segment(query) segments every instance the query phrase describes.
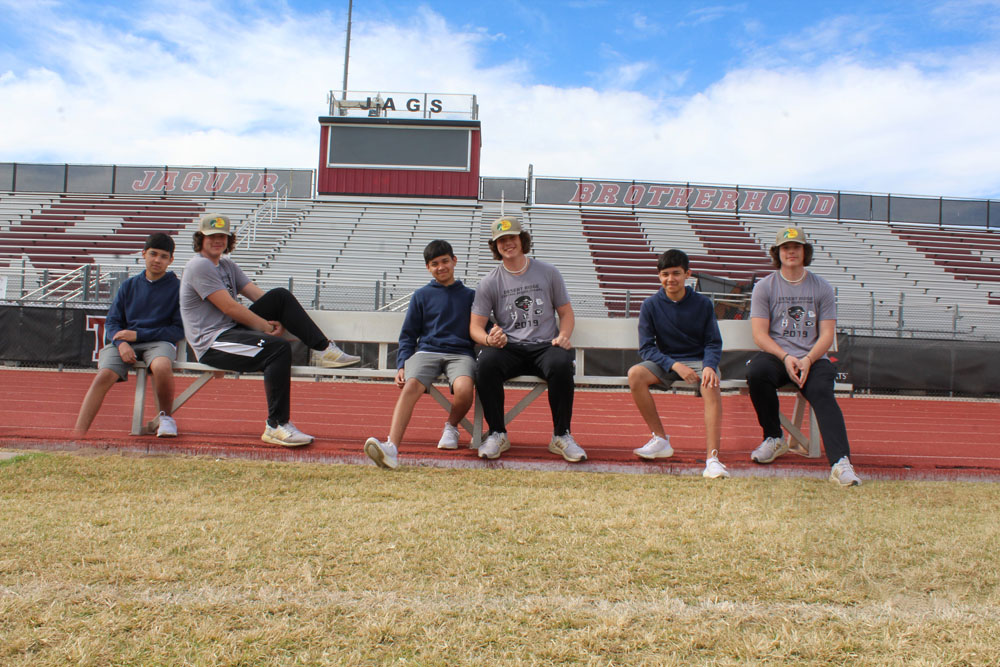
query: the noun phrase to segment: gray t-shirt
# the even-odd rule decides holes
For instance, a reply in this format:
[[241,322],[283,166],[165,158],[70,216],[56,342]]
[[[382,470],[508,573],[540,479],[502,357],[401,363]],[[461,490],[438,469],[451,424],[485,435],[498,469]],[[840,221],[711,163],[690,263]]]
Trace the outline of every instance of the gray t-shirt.
[[775,271],[757,283],[752,292],[750,318],[767,318],[769,322],[769,335],[785,352],[796,357],[802,357],[813,347],[819,335],[819,322],[825,320],[836,320],[837,312],[835,295],[832,286],[823,278],[807,270],[805,279],[797,285],[790,284]]
[[182,277],[179,297],[181,314],[186,338],[199,359],[205,354],[219,334],[237,325],[236,321],[227,316],[209,301],[207,297],[223,288],[236,300],[240,290],[251,282],[235,262],[225,257],[221,257],[218,265],[200,254],[195,254],[186,265]]
[[478,285],[471,313],[493,319],[506,333],[509,341],[520,343],[548,343],[559,335],[556,309],[571,302],[562,275],[553,265],[531,258],[529,268],[521,275],[511,275],[501,264],[485,276]]

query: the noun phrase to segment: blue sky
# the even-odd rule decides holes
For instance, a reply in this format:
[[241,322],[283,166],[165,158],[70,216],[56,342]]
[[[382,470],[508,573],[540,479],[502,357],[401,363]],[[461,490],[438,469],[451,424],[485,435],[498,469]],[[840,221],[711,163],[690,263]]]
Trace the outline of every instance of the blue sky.
[[[489,176],[524,176],[530,163],[538,175],[783,186],[951,196],[1000,197],[996,155],[1000,154],[1000,131],[993,117],[1000,102],[1000,0],[914,0],[910,2],[662,2],[583,0],[478,2],[358,0],[354,4],[350,89],[477,94],[484,131],[482,174]],[[0,0],[0,161],[294,167],[316,167],[319,116],[326,114],[326,93],[341,86],[347,2],[166,1],[123,3]]]

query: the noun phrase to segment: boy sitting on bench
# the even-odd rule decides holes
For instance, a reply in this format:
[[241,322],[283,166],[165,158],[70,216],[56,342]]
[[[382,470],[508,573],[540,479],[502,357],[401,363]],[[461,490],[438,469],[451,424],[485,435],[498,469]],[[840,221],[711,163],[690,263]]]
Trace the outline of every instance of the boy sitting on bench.
[[398,449],[416,403],[441,373],[445,371],[454,396],[452,408],[438,444],[438,449],[457,450],[459,435],[457,426],[472,405],[473,397],[475,364],[473,356],[473,344],[469,336],[470,313],[475,292],[454,277],[456,259],[452,247],[447,241],[435,240],[426,246],[423,253],[427,268],[434,279],[413,294],[399,338],[396,384],[403,390],[395,405],[387,441],[381,441],[374,437],[368,438],[364,446],[365,453],[380,467],[395,469],[398,465]]
[[652,432],[651,440],[633,452],[643,459],[668,458],[674,453],[657,412],[649,387],[656,386],[667,388],[677,379],[695,385],[703,400],[706,431],[706,466],[702,475],[707,478],[729,478],[729,473],[718,458],[721,429],[721,396],[718,366],[721,356],[722,341],[712,302],[685,284],[691,274],[688,256],[681,250],[673,249],[660,254],[657,264],[658,275],[662,288],[642,303],[638,324],[641,362],[628,370],[630,392],[641,415]]
[[184,336],[178,301],[179,281],[176,275],[166,270],[172,262],[175,245],[172,237],[163,233],[153,233],[146,239],[142,253],[145,269],[143,273],[130,278],[122,284],[115,296],[105,320],[105,336],[107,343],[99,352],[98,371],[82,403],[74,431],[77,436],[84,436],[95,418],[107,393],[115,383],[125,381],[130,367],[141,357],[151,372],[159,411],[157,437],[176,437],[178,428],[171,414],[174,392],[172,364],[176,356],[176,345]]

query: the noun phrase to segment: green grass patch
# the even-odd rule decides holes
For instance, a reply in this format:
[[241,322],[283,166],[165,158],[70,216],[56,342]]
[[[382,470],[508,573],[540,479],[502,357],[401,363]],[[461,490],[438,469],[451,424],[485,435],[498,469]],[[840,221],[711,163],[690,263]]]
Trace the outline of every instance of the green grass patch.
[[737,479],[711,483],[690,477],[411,468],[390,472],[369,467],[284,464],[205,459],[51,456],[27,457],[0,472],[0,665],[191,664],[195,665],[398,664],[444,665],[597,664],[994,664],[1000,656],[1000,573],[995,565],[1000,548],[1000,486],[986,483],[882,482],[847,490],[821,480]]
[[18,454],[5,458],[0,458],[0,468],[16,465],[18,463],[35,458],[39,458],[48,456],[48,454],[37,452],[32,452],[28,453]]

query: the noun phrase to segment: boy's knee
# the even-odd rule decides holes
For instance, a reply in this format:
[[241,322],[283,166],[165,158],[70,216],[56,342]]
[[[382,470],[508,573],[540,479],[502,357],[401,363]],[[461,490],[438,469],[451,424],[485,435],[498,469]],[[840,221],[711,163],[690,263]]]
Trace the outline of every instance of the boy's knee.
[[150,370],[154,373],[168,373],[172,372],[172,361],[169,357],[161,356],[153,359],[149,366]]
[[116,382],[124,380],[118,374],[118,373],[108,368],[104,368],[99,370],[94,379],[93,384],[98,386],[109,387],[113,386]]
[[410,395],[415,394],[420,395],[427,391],[427,387],[416,378],[412,377],[405,381],[402,390],[404,394]]
[[[637,363],[628,369],[627,377],[630,388],[639,388],[650,385],[649,376],[653,375],[645,367]],[[656,379],[654,375],[654,380]]]
[[453,388],[453,392],[456,399],[467,399],[471,401],[473,396],[474,385],[473,378],[466,376],[461,376],[454,381]]

